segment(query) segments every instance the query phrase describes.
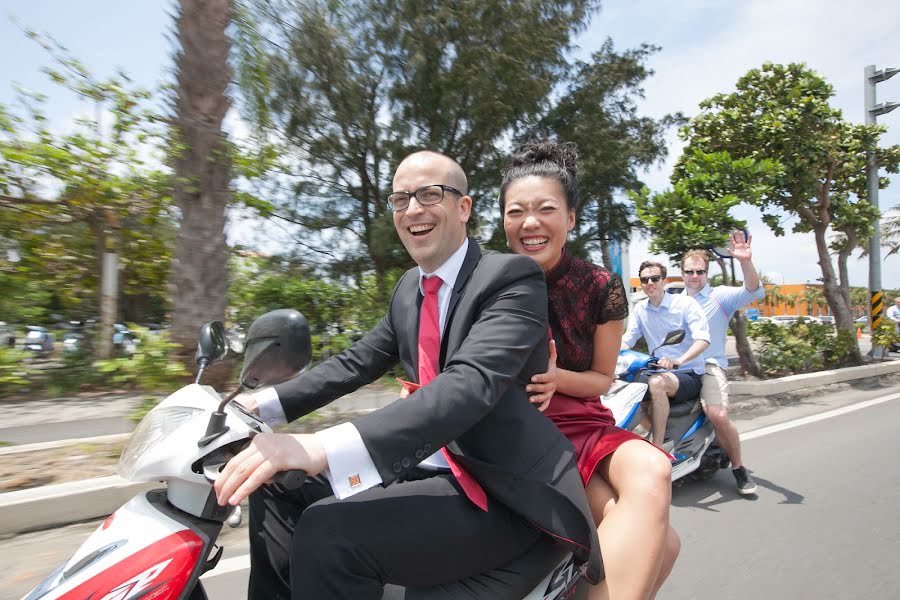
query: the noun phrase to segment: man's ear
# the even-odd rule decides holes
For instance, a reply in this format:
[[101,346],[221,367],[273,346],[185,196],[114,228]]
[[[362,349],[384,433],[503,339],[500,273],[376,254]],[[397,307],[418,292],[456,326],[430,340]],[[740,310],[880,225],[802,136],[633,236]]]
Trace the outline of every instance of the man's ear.
[[471,215],[471,213],[473,202],[472,198],[468,195],[464,195],[459,199],[458,203],[458,207],[460,222],[467,223]]

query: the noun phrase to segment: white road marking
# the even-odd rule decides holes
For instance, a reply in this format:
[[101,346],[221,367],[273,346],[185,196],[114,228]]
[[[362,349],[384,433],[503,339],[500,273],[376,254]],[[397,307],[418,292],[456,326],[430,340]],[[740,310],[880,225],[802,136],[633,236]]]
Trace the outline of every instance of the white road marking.
[[213,571],[208,572],[201,576],[201,579],[207,579],[221,575],[224,575],[232,572],[246,570],[250,568],[250,563],[249,554],[222,560],[219,563]]
[[[751,431],[740,435],[742,441],[758,438],[805,425],[821,421],[853,412],[889,401],[900,399],[900,392],[886,396],[880,397],[817,414],[770,426]],[[221,575],[249,569],[250,565],[249,555],[243,555],[220,561],[219,565],[213,570],[203,575],[200,579],[209,579]]]
[[853,412],[889,401],[900,399],[900,393],[896,393],[880,397],[813,415],[796,419],[792,421],[766,427],[748,432],[740,435],[740,440],[748,440],[757,438],[787,430],[797,427],[821,421]]

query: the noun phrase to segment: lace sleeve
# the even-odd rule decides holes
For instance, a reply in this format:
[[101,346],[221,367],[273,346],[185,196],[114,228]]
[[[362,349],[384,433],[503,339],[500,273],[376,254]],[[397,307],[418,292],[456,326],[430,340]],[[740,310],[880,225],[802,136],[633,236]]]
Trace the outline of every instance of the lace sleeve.
[[625,320],[628,315],[628,305],[626,293],[621,277],[618,274],[612,273],[600,293],[595,320],[596,324],[603,324],[609,321],[620,320]]

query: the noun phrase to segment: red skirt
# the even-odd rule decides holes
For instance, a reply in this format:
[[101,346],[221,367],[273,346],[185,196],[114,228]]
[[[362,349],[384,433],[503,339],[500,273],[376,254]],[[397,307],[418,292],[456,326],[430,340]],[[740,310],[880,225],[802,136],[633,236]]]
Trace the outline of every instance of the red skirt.
[[631,440],[646,440],[629,431],[617,427],[611,411],[603,405],[599,398],[578,398],[559,393],[555,393],[544,414],[552,420],[575,448],[578,468],[585,487],[601,461],[624,443]]

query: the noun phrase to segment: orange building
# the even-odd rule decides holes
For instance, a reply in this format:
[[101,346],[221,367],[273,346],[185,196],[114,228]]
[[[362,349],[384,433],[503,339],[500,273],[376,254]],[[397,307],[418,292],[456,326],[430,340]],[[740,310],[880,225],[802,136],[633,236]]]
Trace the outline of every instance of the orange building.
[[[819,283],[791,284],[776,285],[765,283],[764,287],[766,291],[766,298],[752,303],[746,308],[757,308],[761,316],[791,315],[796,316],[819,316],[831,314],[823,293],[823,285]],[[668,289],[675,287],[683,288],[683,279],[678,276],[668,276],[666,280]],[[642,294],[639,277],[631,277],[629,282],[630,292]],[[867,314],[865,306],[854,306],[850,308],[854,317]]]

